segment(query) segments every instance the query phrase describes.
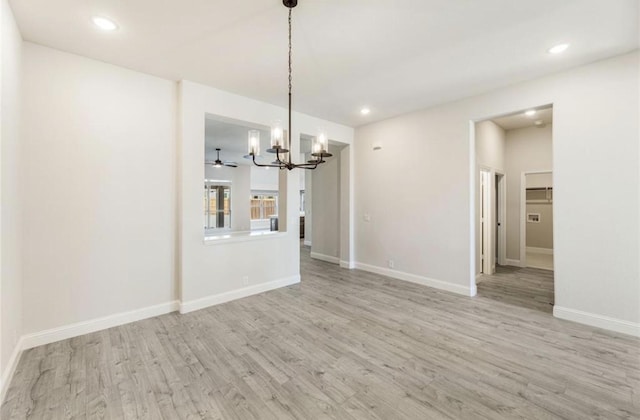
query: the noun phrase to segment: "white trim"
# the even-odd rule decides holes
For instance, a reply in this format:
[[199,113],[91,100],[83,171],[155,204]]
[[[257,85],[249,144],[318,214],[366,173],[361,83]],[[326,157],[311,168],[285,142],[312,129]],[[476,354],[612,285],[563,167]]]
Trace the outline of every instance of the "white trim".
[[506,259],[506,265],[511,266],[522,267],[521,261],[520,260],[510,259]]
[[638,337],[640,337],[640,323],[632,322],[609,317],[572,309],[556,306],[553,307],[553,315],[558,318],[609,330]]
[[476,150],[475,125],[476,121],[470,119],[469,124],[469,167],[470,171],[469,176],[469,201],[470,205],[469,224],[470,228],[469,235],[469,257],[470,265],[469,282],[471,291],[476,287],[476,271],[479,267],[476,267],[477,250],[476,245],[477,214],[476,209],[477,175],[478,169],[477,165]]
[[296,275],[289,277],[276,280],[225,292],[181,303],[179,309],[181,314],[183,314],[246,297],[295,284],[300,283],[300,276]]
[[179,307],[178,300],[169,302],[140,309],[116,314],[63,326],[25,335],[22,338],[23,342],[22,349],[24,350],[70,338],[126,324],[176,311]]
[[433,279],[413,274],[391,269],[380,267],[358,262],[355,262],[355,268],[382,275],[400,280],[406,281],[451,292],[467,296],[474,296],[477,292],[475,285],[468,287],[441,280]]
[[252,241],[268,239],[279,238],[286,236],[288,232],[280,231],[257,231],[235,232],[229,232],[221,235],[205,236],[203,240],[204,245],[208,246],[213,245],[229,244],[230,243]]
[[475,283],[473,284],[472,284],[468,292],[468,296],[471,297],[473,297],[477,295],[477,284]]
[[341,268],[350,269],[354,269],[355,267],[355,262],[351,261],[345,261],[341,260],[340,263],[339,262]]
[[528,252],[541,254],[548,255],[553,255],[553,249],[546,248],[532,247],[526,247],[526,251]]
[[483,274],[493,274],[493,269],[495,265],[494,260],[494,250],[492,238],[492,233],[494,224],[493,219],[493,213],[491,209],[494,199],[492,178],[494,178],[493,171],[484,167],[479,164],[480,188],[480,215],[484,215],[481,219],[480,225],[481,227],[481,250],[484,249],[484,254],[481,253],[481,270]]
[[498,244],[498,264],[505,265],[506,261],[507,239],[507,225],[506,221],[507,209],[507,176],[505,172],[496,170],[494,176],[500,176],[497,187],[498,191],[498,206],[499,204],[498,214],[496,218],[496,223],[500,223],[499,230],[499,238],[497,238]]
[[7,366],[5,370],[0,378],[0,404],[3,402],[16,369],[22,353],[24,345],[23,346],[24,337],[20,337],[16,344],[10,357],[8,361]]
[[312,247],[310,246],[312,246],[312,242],[309,240],[304,240],[304,243],[303,241],[304,246]]
[[311,253],[310,251],[310,257],[316,259],[335,264],[340,264],[340,259],[337,257],[322,254],[318,253],[312,251]]

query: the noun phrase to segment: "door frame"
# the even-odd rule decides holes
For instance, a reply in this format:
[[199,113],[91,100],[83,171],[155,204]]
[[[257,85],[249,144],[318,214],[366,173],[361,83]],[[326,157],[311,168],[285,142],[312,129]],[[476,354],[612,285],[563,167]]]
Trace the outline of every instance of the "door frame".
[[498,243],[498,248],[497,263],[500,265],[506,265],[506,248],[507,228],[506,223],[507,201],[507,177],[504,171],[495,170],[493,179],[495,183],[495,177],[499,177],[499,180],[497,184],[497,215],[495,215],[495,220],[496,224],[499,223],[498,230],[498,236],[496,239]]
[[[496,258],[499,265],[506,265],[506,195],[507,191],[506,182],[506,175],[505,171],[492,168],[478,163],[477,168],[477,184],[479,204],[476,219],[477,223],[480,223],[475,232],[476,238],[475,243],[480,245],[480,261],[481,267],[480,274],[491,274],[495,273],[496,265],[495,266]],[[486,220],[489,229],[482,230],[481,220],[479,216],[483,213],[487,215]],[[485,173],[488,185],[483,196],[482,181]],[[495,228],[499,228],[495,239],[498,249],[496,255],[493,231]],[[482,258],[482,249],[487,250],[486,254],[486,258]],[[495,178],[500,177],[500,181],[496,185]],[[493,204],[496,200],[497,199],[497,208]],[[478,234],[481,238],[478,242]],[[495,192],[497,189],[497,197]]]
[[479,182],[478,186],[479,190],[479,211],[478,215],[480,243],[480,261],[481,267],[480,274],[492,274],[492,261],[494,258],[493,254],[491,232],[493,224],[493,220],[491,208],[492,198],[492,187],[493,183],[491,181],[493,170],[482,165],[478,165]]
[[[520,267],[527,267],[526,256],[526,176],[534,174],[544,174],[549,173],[553,176],[553,169],[546,169],[548,170],[524,171],[521,173],[520,192]],[[555,234],[555,226],[553,226],[554,232]]]

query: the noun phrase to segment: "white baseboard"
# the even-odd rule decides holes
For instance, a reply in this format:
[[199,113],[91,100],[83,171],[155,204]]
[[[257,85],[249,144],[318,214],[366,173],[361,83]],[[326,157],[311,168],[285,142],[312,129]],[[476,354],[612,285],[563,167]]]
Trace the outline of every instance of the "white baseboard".
[[316,259],[335,264],[340,264],[340,259],[337,257],[330,256],[313,252],[310,253],[311,258],[312,258]]
[[153,317],[176,311],[179,307],[179,301],[169,302],[144,308],[103,317],[55,328],[35,333],[27,334],[22,337],[23,343],[22,348],[23,350],[98,331]]
[[306,246],[310,247],[312,246],[312,242],[307,240],[304,240],[303,245]]
[[181,303],[180,306],[180,313],[183,314],[231,301],[283,287],[299,283],[301,277],[297,275],[282,279],[276,280],[218,294]]
[[541,254],[548,255],[553,255],[553,249],[546,248],[532,247],[526,247],[526,251],[528,252]]
[[472,284],[469,290],[469,292],[468,296],[473,297],[477,295],[477,286],[476,284]]
[[467,287],[440,280],[433,279],[408,273],[358,262],[355,263],[355,268],[374,273],[379,274],[397,279],[414,283],[447,291],[467,296],[475,296],[476,292],[475,287]]
[[600,315],[581,311],[557,306],[554,306],[553,311],[553,315],[558,318],[605,329],[613,331],[638,337],[640,337],[640,323],[636,323]]
[[12,353],[9,359],[6,367],[0,378],[0,404],[3,402],[16,369],[21,355],[23,350],[23,337],[20,337],[14,348]]
[[340,260],[340,264],[339,262],[341,268],[352,269],[356,268],[355,267],[355,262],[353,261],[346,261]]
[[521,261],[519,260],[510,259],[506,259],[506,265],[511,266],[521,267]]

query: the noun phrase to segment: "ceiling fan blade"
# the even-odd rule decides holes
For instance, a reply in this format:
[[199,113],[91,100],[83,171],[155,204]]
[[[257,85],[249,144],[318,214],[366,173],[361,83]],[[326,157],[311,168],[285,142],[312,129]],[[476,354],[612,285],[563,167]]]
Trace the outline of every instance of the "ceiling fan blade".
[[235,162],[226,162],[226,160],[223,164],[226,166],[231,167],[236,167],[239,165]]

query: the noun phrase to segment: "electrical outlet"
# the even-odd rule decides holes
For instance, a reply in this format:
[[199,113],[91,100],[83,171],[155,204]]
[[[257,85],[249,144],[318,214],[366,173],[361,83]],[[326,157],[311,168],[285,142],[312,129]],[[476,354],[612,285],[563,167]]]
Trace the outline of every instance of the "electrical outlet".
[[249,277],[247,276],[243,276],[242,279],[243,283],[245,286],[249,284]]
[[370,219],[370,214],[366,213],[363,216],[364,221],[366,222],[370,222],[371,218]]
[[393,269],[395,264],[394,261],[395,260],[388,260],[388,267]]

